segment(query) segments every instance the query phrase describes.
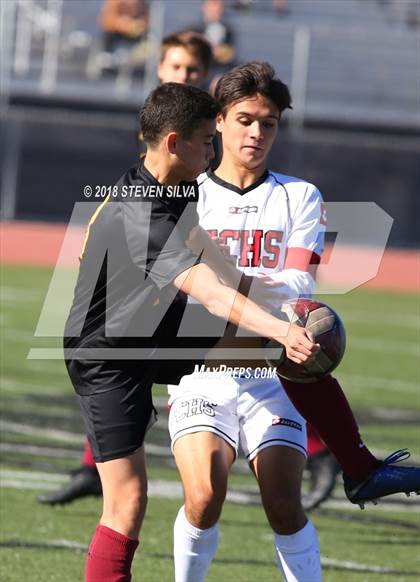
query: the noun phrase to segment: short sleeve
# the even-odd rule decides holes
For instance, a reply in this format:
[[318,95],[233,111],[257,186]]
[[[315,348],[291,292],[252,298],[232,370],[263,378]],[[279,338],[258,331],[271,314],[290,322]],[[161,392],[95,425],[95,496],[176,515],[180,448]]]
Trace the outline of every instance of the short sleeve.
[[324,246],[326,223],[325,209],[322,196],[318,189],[309,184],[305,194],[292,211],[292,223],[287,242],[287,248],[295,247],[307,249],[321,256]]
[[160,201],[142,201],[140,202],[124,203],[124,225],[129,254],[134,264],[150,278],[158,288],[162,288],[171,283],[179,274],[197,264],[199,257],[186,247],[186,242],[192,229],[198,224],[198,216],[196,210],[196,203],[188,203],[180,216],[172,213],[169,207]]

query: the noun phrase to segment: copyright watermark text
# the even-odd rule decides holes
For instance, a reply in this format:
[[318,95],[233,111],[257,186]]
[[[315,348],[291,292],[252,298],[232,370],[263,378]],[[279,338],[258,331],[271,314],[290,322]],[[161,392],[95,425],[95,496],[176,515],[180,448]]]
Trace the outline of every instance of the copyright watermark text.
[[197,194],[196,189],[193,184],[182,184],[173,186],[170,185],[165,187],[161,185],[115,185],[111,186],[101,185],[94,185],[96,186],[86,185],[83,188],[83,194],[85,198],[92,199],[104,199],[108,197],[116,199],[163,198],[195,198]]

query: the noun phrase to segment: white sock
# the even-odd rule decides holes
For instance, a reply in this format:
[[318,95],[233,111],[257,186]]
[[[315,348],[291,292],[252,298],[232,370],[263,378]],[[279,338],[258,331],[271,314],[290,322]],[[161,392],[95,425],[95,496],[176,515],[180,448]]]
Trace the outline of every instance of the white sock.
[[185,509],[183,505],[179,511],[174,524],[174,550],[175,582],[204,582],[209,567],[217,550],[219,538],[219,529],[217,524],[207,529],[200,529],[195,527],[189,523],[185,515]]
[[316,530],[309,520],[304,527],[299,531],[290,535],[283,535],[274,533],[274,542],[278,566],[284,578],[288,582],[321,582],[322,578],[321,573],[320,550]]

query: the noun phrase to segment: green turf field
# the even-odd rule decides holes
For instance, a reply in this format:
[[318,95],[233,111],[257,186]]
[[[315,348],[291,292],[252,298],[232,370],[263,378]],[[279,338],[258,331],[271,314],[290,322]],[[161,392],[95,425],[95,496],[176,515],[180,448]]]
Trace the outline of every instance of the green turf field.
[[[66,471],[79,465],[83,442],[82,424],[62,362],[58,360],[27,360],[26,356],[31,346],[59,345],[58,341],[32,338],[52,272],[46,269],[8,267],[1,270],[1,404],[2,418],[0,475],[3,485],[0,501],[1,546],[0,577],[1,582],[76,582],[82,579],[84,552],[100,512],[100,499],[86,499],[67,507],[49,508],[36,503],[36,497],[41,491],[60,486],[66,479]],[[343,317],[348,334],[348,350],[338,373],[359,419],[365,439],[374,450],[384,455],[404,446],[411,449],[416,464],[420,464],[419,317],[418,296],[358,291],[345,296],[321,298],[336,308]],[[320,535],[325,582],[399,582],[420,579],[420,507],[416,499],[396,496],[374,508],[370,506],[363,512],[346,503],[338,485],[333,501],[311,515]],[[208,578],[209,582],[262,582],[281,579],[276,571],[270,531],[258,502],[254,480],[240,461],[232,473],[230,484],[232,492],[244,494],[246,503],[227,502],[221,519],[221,544]],[[141,546],[134,563],[134,579],[149,582],[172,581],[171,537],[172,523],[180,503],[177,476],[169,451],[163,386],[155,389],[161,422],[150,432],[149,476],[153,485]]]

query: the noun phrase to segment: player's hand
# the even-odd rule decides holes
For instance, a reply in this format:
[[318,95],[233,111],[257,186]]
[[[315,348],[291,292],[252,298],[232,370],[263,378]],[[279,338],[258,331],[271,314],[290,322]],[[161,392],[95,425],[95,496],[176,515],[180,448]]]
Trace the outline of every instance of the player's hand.
[[264,273],[256,273],[255,278],[263,284],[268,289],[280,287],[284,285],[284,281],[277,281],[273,279],[268,275]]
[[287,337],[278,338],[274,338],[285,346],[287,357],[292,361],[298,364],[302,364],[307,363],[314,359],[315,355],[320,350],[320,345],[315,343],[312,335],[310,332],[299,326],[292,324],[291,323]]
[[236,267],[237,258],[236,256],[231,254],[229,245],[227,245],[225,241],[222,239],[218,237],[213,236],[211,237],[213,241],[218,247],[220,251],[224,256],[226,260],[234,266]]
[[[248,294],[249,298],[263,308],[270,309],[271,311],[274,297],[276,302],[289,299],[288,294],[283,294],[274,288],[281,287],[283,283],[278,283],[267,276],[258,274],[254,276],[247,276],[249,286],[249,290]],[[269,280],[268,282],[265,277]]]

